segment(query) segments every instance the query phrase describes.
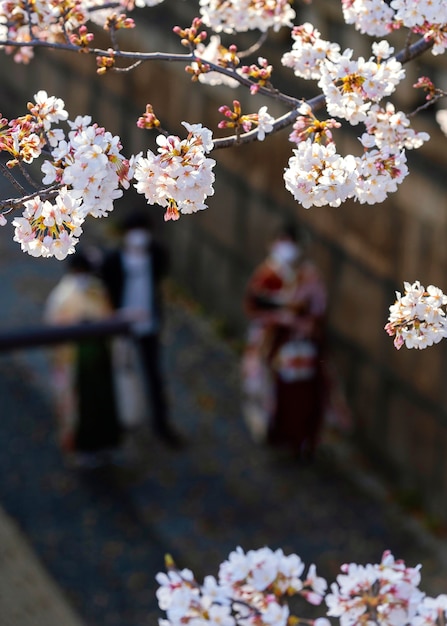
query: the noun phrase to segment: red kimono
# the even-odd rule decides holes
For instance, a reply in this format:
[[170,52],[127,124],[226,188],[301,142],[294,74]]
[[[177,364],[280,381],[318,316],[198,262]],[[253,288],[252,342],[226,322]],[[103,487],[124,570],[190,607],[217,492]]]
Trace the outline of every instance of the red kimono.
[[323,325],[326,302],[325,290],[314,265],[304,259],[297,267],[281,266],[269,257],[256,269],[247,287],[245,306],[247,314],[251,320],[248,333],[248,339],[242,365],[243,383],[245,397],[244,410],[247,423],[255,438],[267,440],[270,444],[287,446],[295,453],[308,457],[313,455],[321,428],[325,404],[325,386],[322,363],[323,337]]

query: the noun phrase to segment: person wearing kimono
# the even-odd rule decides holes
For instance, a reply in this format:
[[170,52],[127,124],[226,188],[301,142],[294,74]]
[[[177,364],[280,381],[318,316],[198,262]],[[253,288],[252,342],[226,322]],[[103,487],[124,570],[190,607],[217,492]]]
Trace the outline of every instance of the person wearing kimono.
[[303,460],[311,460],[315,453],[322,425],[326,396],[326,388],[323,364],[324,338],[324,321],[326,305],[326,292],[315,265],[305,257],[292,227],[284,227],[272,243],[267,257],[255,270],[248,283],[245,298],[245,310],[250,321],[242,365],[245,419],[254,437],[275,446],[284,446]]
[[107,254],[101,268],[101,276],[115,311],[124,318],[131,322],[131,340],[139,358],[143,383],[150,406],[149,420],[153,431],[164,443],[175,449],[182,449],[185,444],[183,437],[176,431],[171,420],[162,365],[162,342],[161,338],[163,314],[162,282],[167,273],[168,261],[167,250],[154,238],[152,223],[146,211],[129,211],[121,225],[122,235],[121,245]]
[[[63,345],[52,350],[52,380],[59,431],[59,441],[63,452],[67,454],[76,466],[93,467],[118,459],[123,435],[117,408],[110,341],[106,338],[94,337]],[[54,325],[70,325],[100,321],[108,318],[113,311],[104,287],[98,278],[94,275],[92,265],[87,257],[79,252],[68,259],[68,271],[50,293],[47,299],[44,316],[46,323]]]

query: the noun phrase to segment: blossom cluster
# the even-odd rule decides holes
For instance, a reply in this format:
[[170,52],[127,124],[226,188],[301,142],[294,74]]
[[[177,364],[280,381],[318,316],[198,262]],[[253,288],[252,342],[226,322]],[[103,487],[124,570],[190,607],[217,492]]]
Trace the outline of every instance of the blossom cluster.
[[[15,231],[14,240],[21,244],[22,250],[34,256],[54,257],[61,259],[73,253],[85,220],[89,216],[97,218],[103,217],[113,210],[115,200],[120,197],[134,179],[137,192],[144,194],[149,204],[156,204],[167,208],[166,219],[178,219],[180,213],[190,213],[206,208],[205,198],[213,193],[214,175],[212,171],[215,161],[205,156],[213,147],[211,131],[199,125],[184,124],[189,134],[184,141],[178,137],[158,135],[159,155],[148,151],[146,158],[140,153],[127,159],[122,155],[120,139],[93,122],[89,116],[77,116],[74,121],[70,121],[63,101],[40,90],[34,97],[35,102],[28,105],[29,114],[9,122],[3,117],[0,129],[0,147],[13,157],[7,164],[12,168],[25,162],[30,163],[43,154],[48,155],[41,166],[43,189],[38,193],[32,193],[23,198],[24,213],[12,221]],[[155,119],[149,106],[143,120]],[[69,129],[68,133],[57,125],[61,122],[67,123]],[[3,212],[2,223],[6,222],[5,215],[13,208]]]
[[[352,49],[342,50],[338,44],[326,41],[312,24],[293,25],[296,15],[290,0],[199,0],[198,7],[201,16],[193,19],[191,28],[173,28],[190,51],[184,58],[193,81],[247,86],[253,96],[259,93],[284,101],[292,111],[276,120],[263,105],[254,113],[242,113],[239,100],[233,100],[233,109],[225,105],[218,107],[224,118],[217,127],[232,130],[231,143],[255,137],[259,141],[288,124],[294,127],[288,138],[295,145],[283,174],[285,186],[304,208],[327,205],[338,207],[348,199],[367,204],[381,203],[408,175],[406,150],[418,148],[430,137],[411,128],[409,117],[388,101],[406,74],[386,39],[372,43],[371,56],[355,58]],[[206,199],[214,193],[214,160],[206,156],[217,146],[211,131],[199,124],[183,123],[189,133],[185,139],[164,131],[149,104],[137,126],[162,130],[156,141],[159,149],[124,158],[120,139],[83,116],[70,121],[63,102],[40,91],[29,108],[29,114],[15,120],[0,120],[0,148],[11,156],[8,167],[27,165],[44,155],[42,188],[23,198],[24,213],[14,221],[16,239],[29,254],[61,257],[72,252],[86,216],[103,217],[113,209],[113,203],[134,180],[137,191],[145,196],[148,203],[165,207],[165,220],[177,220],[181,214],[207,209]],[[59,2],[0,0],[0,47],[15,54],[15,61],[27,62],[32,57],[32,47],[39,43],[71,46],[75,50],[94,52],[97,56],[100,74],[113,69],[121,51],[113,32],[113,47],[105,52],[90,48],[93,37],[86,24],[91,20],[109,31],[133,27],[133,21],[115,11],[159,5],[163,0],[122,0],[112,4],[102,0],[66,0]],[[340,0],[344,18],[362,32],[382,38],[401,26],[431,41],[434,54],[444,51],[446,40],[447,4],[440,0]],[[235,33],[257,29],[263,33],[286,26],[291,29],[292,45],[280,61],[298,77],[315,81],[322,94],[317,107],[277,91],[272,83],[272,67],[266,58],[259,56],[256,64],[241,66],[236,44],[224,47],[216,34],[206,46],[207,33],[201,28],[202,24],[216,32]],[[339,155],[333,131],[343,125],[360,126],[358,154]],[[0,223],[4,223],[5,215],[21,204],[16,200],[4,202]],[[320,120],[315,116],[324,101],[326,112]],[[61,122],[69,126],[68,134],[58,126]],[[132,60],[132,52],[121,56]],[[142,62],[140,53],[135,64]]]
[[310,138],[305,141],[301,141],[293,151],[294,155],[290,159],[284,173],[285,188],[290,191],[295,199],[305,208],[327,205],[338,206],[355,192],[358,174],[356,170],[356,160],[352,155],[342,156],[337,154],[335,143],[331,142],[327,145],[316,144]]
[[443,53],[447,47],[447,33],[445,25],[447,21],[447,6],[444,0],[406,0],[392,0],[388,2],[384,0],[342,0],[343,15],[347,24],[355,24],[356,29],[365,34],[381,37],[398,28],[405,27],[434,41],[432,52],[436,55]]
[[[305,208],[324,205],[337,206],[348,199],[370,204],[381,202],[391,193],[395,192],[408,173],[405,150],[420,147],[428,138],[427,133],[416,133],[410,128],[408,117],[383,100],[392,94],[405,75],[403,67],[393,56],[394,51],[386,41],[373,42],[371,57],[354,59],[352,49],[341,51],[340,46],[323,39],[319,31],[308,22],[292,28],[292,50],[281,57],[283,65],[291,68],[296,76],[316,81],[324,97],[329,120],[321,120],[318,132],[292,132],[289,139],[297,144],[284,172],[285,186]],[[172,160],[168,153],[178,150],[175,144],[183,140],[171,138],[168,143],[160,136],[160,154],[156,158],[150,150],[137,168],[138,187],[151,204],[159,201],[168,208],[167,217],[174,220],[182,213],[190,213],[205,207],[204,199],[212,193],[211,160],[202,160],[196,141],[188,149],[188,160],[179,154]],[[288,0],[200,0],[201,19],[195,18],[192,29],[173,29],[181,33],[196,32],[201,22],[217,31],[240,32],[250,28],[262,30],[284,26],[292,27],[295,13]],[[7,30],[7,38],[16,39],[23,23],[24,32],[49,39],[62,22],[66,21],[64,33],[70,34],[86,20],[104,18],[104,11],[112,11],[102,0],[83,1],[65,0],[63,21],[60,16],[61,4],[51,8],[38,2],[24,10],[20,0],[16,4],[8,2],[0,4],[0,21]],[[272,68],[266,59],[259,57],[257,65],[239,67],[234,45],[227,49],[214,37],[207,47],[202,42],[204,35],[201,31],[195,44],[196,56],[188,68],[194,79],[215,84],[220,73],[206,63],[231,71],[222,74],[222,81],[233,86],[240,84],[231,75],[249,78],[251,93],[256,94],[260,88],[269,91]],[[387,33],[394,27],[396,20],[410,28],[418,28],[440,17],[430,7],[433,2],[406,3],[402,0],[393,0],[390,4],[369,0],[342,0],[344,16],[349,21],[358,13],[358,23],[365,29],[368,15],[371,22],[386,22],[388,26],[379,31]],[[274,119],[263,105],[257,113],[237,114],[225,105],[219,108],[227,118],[219,124],[219,128],[233,128],[237,139],[242,128],[245,132],[257,125],[257,139],[261,141],[275,128]],[[359,156],[352,155],[342,156],[337,152],[334,136],[327,131],[340,125],[338,119],[353,125],[363,124],[366,130],[360,136]],[[79,169],[75,158],[70,166],[65,162],[66,173],[58,179],[57,165],[47,164],[46,183],[56,180],[74,186],[74,177]],[[157,182],[159,192],[147,191],[147,183],[140,180],[145,171]],[[137,6],[152,6],[160,2],[153,0],[140,0],[135,3],[122,0],[122,5],[127,9]],[[297,112],[297,125],[306,117],[314,117],[311,108],[304,105]],[[181,162],[183,175],[173,174],[173,164]],[[114,65],[114,58],[100,57],[106,65],[100,69]],[[195,181],[193,185],[186,184],[186,176]],[[56,151],[63,152],[64,145],[61,141]],[[323,124],[325,128],[323,143],[320,131]],[[163,163],[163,176],[157,167]],[[186,189],[192,194],[188,202]]]
[[322,38],[320,31],[311,24],[307,22],[299,26],[294,26],[291,32],[293,43],[291,50],[285,53],[282,57],[281,62],[283,66],[293,69],[295,75],[308,80],[312,79],[316,80],[320,79],[321,75],[320,67],[323,61],[328,60],[336,59],[340,51],[340,46],[336,43],[332,43]]
[[404,345],[408,348],[422,349],[440,342],[447,334],[447,321],[446,314],[442,307],[447,304],[447,296],[437,287],[430,285],[426,288],[417,281],[412,284],[404,282],[404,295],[396,291],[396,302],[389,307],[389,317],[385,329],[390,336],[394,336],[394,345],[398,349]]
[[24,202],[24,210],[21,217],[17,217],[12,221],[15,228],[14,240],[20,243],[23,251],[33,256],[54,257],[60,260],[73,253],[82,233],[82,225],[85,218],[80,210],[80,200],[75,199],[64,186],[57,196],[54,204],[47,200],[42,200],[38,195],[31,199]]
[[135,178],[137,182],[135,187],[138,192],[144,195],[149,205],[157,204],[166,208],[165,220],[177,220],[181,213],[188,214],[206,209],[205,199],[214,193],[212,185],[214,181],[214,174],[212,170],[216,163],[205,155],[213,149],[212,132],[200,124],[190,124],[182,122],[189,134],[184,141],[177,136],[171,135],[167,136],[161,135],[157,136],[158,154],[148,150],[145,158],[140,153],[135,160]]
[[264,32],[271,28],[278,30],[284,26],[291,27],[296,14],[292,7],[290,0],[200,0],[201,13],[204,23],[216,32],[225,32],[230,33],[257,30]]
[[160,626],[167,626],[219,624],[227,626],[259,624],[260,625],[287,626],[290,615],[289,607],[283,598],[298,594],[308,602],[315,605],[320,604],[327,588],[327,582],[317,575],[315,565],[310,566],[307,575],[303,576],[305,566],[298,555],[286,555],[279,549],[273,552],[269,547],[245,552],[239,547],[220,565],[218,577],[206,576],[202,585],[196,581],[192,572],[187,569],[179,571],[171,564],[167,574],[159,573],[156,578],[160,586],[157,591],[157,598],[161,609],[166,612],[167,619],[160,620]]
[[[326,107],[329,114],[349,121],[352,126],[365,121],[372,102],[378,102],[393,93],[397,84],[405,77],[403,66],[393,58],[378,62],[372,57],[367,60],[360,56],[357,60],[352,59],[353,51],[348,48],[334,60],[326,60],[320,64],[321,77],[318,84],[326,98]],[[387,42],[384,41],[374,45],[378,52],[386,48],[389,55],[393,50],[387,47]]]
[[119,137],[114,136],[103,128],[93,123],[90,116],[77,116],[74,121],[66,120],[71,129],[66,137],[60,128],[48,134],[52,160],[45,160],[42,166],[42,170],[45,175],[42,181],[45,185],[59,183],[70,186],[72,196],[81,201],[81,208],[85,216],[102,217],[113,209],[113,201],[122,196],[122,187],[129,188],[129,163],[121,154],[122,148]]
[[[402,65],[392,57],[393,50],[386,41],[377,42],[372,45],[373,55],[367,60],[361,57],[353,61],[351,49],[340,52],[339,48],[321,39],[319,32],[307,23],[294,31],[295,44],[292,52],[283,56],[282,63],[293,69],[295,74],[305,78],[318,79],[318,84],[325,96],[326,108],[331,119],[315,124],[315,116],[307,103],[298,108],[300,114],[289,139],[297,143],[284,174],[285,186],[302,206],[306,208],[325,205],[336,206],[350,198],[361,203],[373,204],[383,202],[389,194],[395,192],[408,173],[405,150],[420,147],[429,137],[427,133],[417,133],[410,127],[408,117],[402,112],[396,111],[392,103],[380,104],[384,98],[391,95],[405,74]],[[336,127],[336,121],[332,118],[339,118],[353,125],[364,124],[365,132],[359,137],[364,150],[360,156],[349,155],[344,157],[337,153],[334,139],[327,129]],[[321,130],[326,127],[322,142]]]
[[[368,111],[365,123],[366,132],[361,135],[361,142],[365,151],[359,156],[338,154],[330,129],[337,125],[333,119],[316,124],[313,116],[304,105],[300,109],[303,113],[290,136],[291,141],[298,142],[284,172],[285,187],[304,208],[327,205],[337,207],[349,197],[362,204],[376,204],[384,201],[389,193],[393,193],[408,174],[405,150],[418,147],[428,139],[428,133],[417,133],[409,127],[408,118],[401,112],[396,112],[392,104],[388,102],[384,109],[379,105],[375,105]],[[315,133],[319,135],[318,140],[314,140]]]
[[[166,613],[166,618],[159,619],[159,626],[286,626],[303,622],[312,626],[330,626],[330,618],[337,618],[341,626],[352,626],[372,624],[379,626],[442,626],[447,615],[447,595],[440,595],[436,598],[429,597],[419,589],[421,579],[420,566],[410,567],[401,560],[396,560],[390,551],[385,551],[380,563],[363,565],[348,563],[341,566],[341,572],[329,588],[326,579],[317,576],[315,565],[310,566],[307,575],[303,575],[305,565],[297,554],[285,555],[282,550],[272,550],[268,547],[245,552],[239,546],[219,567],[218,577],[206,576],[203,584],[199,584],[190,569],[178,570],[169,556],[167,560],[167,573],[159,573],[156,577],[159,587],[156,593],[160,609]],[[297,595],[313,605],[326,604],[325,616],[311,619],[291,614],[288,599]]]
[[[127,12],[133,8],[154,7],[164,0],[121,0],[117,3],[111,3],[106,0],[65,0],[61,2],[48,2],[37,0],[31,3],[24,0],[1,0],[0,5],[0,40],[26,44],[39,40],[52,43],[57,43],[73,34],[90,21],[107,28],[108,20],[116,15],[117,6],[121,5]],[[270,28],[277,30],[284,26],[291,26],[296,13],[288,0],[225,0],[200,0],[200,13],[205,24],[217,32],[223,31],[232,33],[258,29],[265,32]],[[20,47],[6,46],[6,52],[14,52],[14,61],[28,63],[33,56],[33,46],[28,45]],[[123,27],[132,27],[133,23],[127,22]]]
[[[119,138],[95,124],[91,124],[91,118],[78,116],[74,121],[70,121],[63,101],[41,90],[34,96],[34,103],[28,104],[29,114],[8,122],[3,118],[0,134],[0,146],[13,157],[8,163],[8,167],[12,168],[24,162],[29,164],[45,153],[50,155],[52,159],[45,159],[42,165],[43,178],[41,183],[46,187],[38,194],[31,194],[24,199],[22,217],[14,218],[15,233],[14,240],[20,243],[23,250],[34,256],[54,257],[61,259],[72,253],[82,231],[82,224],[88,215],[100,218],[113,209],[113,201],[122,195],[122,188],[127,188],[132,171],[129,163],[121,154],[121,146]],[[71,130],[67,133],[57,125],[61,122],[66,122]]]
[[415,617],[424,598],[423,592],[419,590],[420,578],[420,566],[414,567],[407,567],[403,561],[396,560],[390,552],[386,551],[383,556],[380,564],[368,564],[364,566],[353,563],[345,564],[341,569],[342,573],[337,576],[336,582],[331,585],[331,591],[324,597],[328,608],[327,616],[339,618],[341,626],[349,626],[360,623],[373,623],[383,626],[391,624],[395,626],[413,624]]
[[67,119],[68,114],[65,110],[63,101],[56,98],[48,98],[46,93],[42,91],[35,95],[35,104],[28,106],[30,113],[11,120],[4,118],[0,119],[0,150],[8,153],[11,158],[7,163],[8,168],[12,168],[21,162],[29,164],[41,155],[46,143],[45,133],[49,131],[52,124]]

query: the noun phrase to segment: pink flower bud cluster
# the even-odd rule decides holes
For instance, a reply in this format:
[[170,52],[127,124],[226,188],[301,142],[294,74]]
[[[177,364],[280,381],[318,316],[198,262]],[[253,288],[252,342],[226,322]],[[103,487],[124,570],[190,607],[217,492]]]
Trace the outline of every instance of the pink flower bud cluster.
[[242,131],[249,132],[253,126],[257,126],[257,139],[262,142],[265,138],[265,135],[273,130],[274,118],[268,113],[267,106],[260,107],[258,113],[248,114],[243,114],[239,100],[233,100],[233,110],[226,105],[220,106],[219,111],[227,118],[218,123],[218,128],[229,128],[236,129],[236,133]]
[[404,282],[404,295],[396,291],[396,302],[389,307],[389,317],[385,329],[390,336],[394,336],[394,345],[398,349],[404,345],[408,348],[422,349],[440,342],[447,334],[447,321],[445,312],[443,308],[447,303],[447,296],[437,287],[430,285],[426,288],[417,281],[412,284]]
[[[235,49],[227,49],[221,43],[220,35],[212,35],[207,45],[201,43],[196,46],[195,53],[200,60],[205,62],[209,62],[226,68],[230,66],[233,69],[239,62]],[[214,71],[207,71],[199,74],[198,80],[203,83],[208,84],[213,86],[222,84],[232,88],[238,87],[241,84],[235,79],[230,76]],[[197,63],[193,62],[191,67],[195,70],[197,67]]]

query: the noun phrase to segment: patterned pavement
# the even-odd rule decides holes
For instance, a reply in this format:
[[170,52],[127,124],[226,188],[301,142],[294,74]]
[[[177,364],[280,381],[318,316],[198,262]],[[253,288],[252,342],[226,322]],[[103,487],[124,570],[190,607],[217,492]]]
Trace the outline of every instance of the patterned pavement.
[[[377,562],[386,548],[411,565],[422,563],[424,587],[432,594],[442,592],[447,570],[443,544],[423,532],[418,524],[398,510],[371,474],[365,472],[362,458],[350,452],[341,438],[328,430],[315,465],[301,468],[285,456],[252,442],[242,420],[240,409],[238,359],[234,352],[214,334],[211,326],[183,299],[171,291],[164,335],[164,364],[173,422],[189,442],[180,452],[169,449],[147,430],[133,442],[139,456],[136,466],[83,471],[66,466],[56,443],[52,406],[48,390],[48,352],[38,349],[0,355],[0,504],[33,552],[20,551],[24,563],[37,559],[40,584],[57,603],[66,603],[65,609],[75,625],[81,622],[86,626],[153,626],[161,615],[156,605],[154,576],[163,568],[164,555],[169,552],[181,567],[191,567],[199,579],[209,573],[217,573],[218,564],[239,544],[246,550],[266,545],[298,553],[306,563],[316,562],[319,573],[333,579],[344,561]],[[34,324],[40,317],[44,299],[62,269],[50,260],[32,260],[7,243],[0,243],[0,278],[2,282],[1,327]],[[56,626],[57,620],[8,620],[6,598],[16,598],[16,606],[34,602],[36,585],[12,584],[10,564],[0,558],[0,624],[10,626]],[[7,538],[0,523],[0,544],[19,541],[14,533]],[[72,626],[68,618],[58,620],[62,626]]]

